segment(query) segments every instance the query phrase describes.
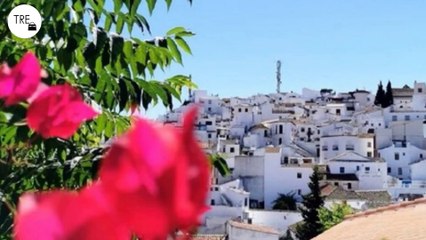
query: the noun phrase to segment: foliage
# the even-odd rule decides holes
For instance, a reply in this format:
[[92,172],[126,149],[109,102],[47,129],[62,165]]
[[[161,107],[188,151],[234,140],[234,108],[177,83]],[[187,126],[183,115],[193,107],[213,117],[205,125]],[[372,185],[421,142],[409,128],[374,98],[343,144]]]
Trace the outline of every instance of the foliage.
[[376,94],[374,103],[375,105],[383,107],[385,104],[385,91],[383,90],[383,86],[381,81],[380,80]]
[[341,203],[343,204],[333,204],[331,208],[332,209],[330,209],[323,207],[319,209],[319,218],[321,223],[324,227],[324,231],[339,223],[343,220],[346,215],[353,213],[353,211],[351,207],[347,204],[345,203]]
[[209,157],[211,164],[223,177],[228,176],[230,173],[231,175],[231,170],[229,168],[225,159],[219,154],[211,154]]
[[294,192],[290,192],[286,194],[283,194],[279,193],[279,196],[273,202],[273,206],[272,208],[276,210],[297,210],[295,195],[295,193]]
[[386,94],[385,94],[387,102],[387,106],[389,106],[393,105],[394,102],[392,88],[391,83],[389,80],[386,87]]
[[303,240],[307,240],[311,239],[319,234],[323,231],[323,226],[319,218],[319,209],[325,204],[321,195],[319,183],[320,175],[318,171],[318,167],[315,165],[313,174],[310,177],[311,182],[309,183],[310,193],[303,196],[303,202],[302,200],[303,207],[300,208],[301,213],[303,218],[303,223],[297,226],[296,231],[296,235],[298,239]]
[[[154,73],[176,63],[182,65],[182,53],[192,54],[185,38],[195,35],[182,27],[174,27],[163,36],[144,40],[138,39],[135,35],[150,34],[150,25],[141,11],[151,14],[156,6],[156,0],[114,0],[111,5],[112,9],[107,9],[105,0],[4,0],[0,2],[0,16],[5,20],[13,7],[23,3],[30,4],[39,10],[43,18],[43,23],[37,35],[31,39],[20,39],[12,35],[6,24],[0,25],[0,60],[12,65],[16,64],[23,54],[29,50],[35,53],[49,76],[42,81],[50,86],[66,82],[79,90],[87,101],[103,112],[96,120],[84,124],[72,138],[66,140],[54,138],[44,140],[25,125],[25,116],[28,105],[24,103],[7,108],[0,100],[0,198],[0,233],[11,233],[12,216],[18,196],[23,192],[36,189],[43,190],[54,188],[78,188],[90,181],[95,175],[98,159],[103,153],[110,139],[126,130],[131,122],[125,114],[134,104],[147,108],[152,104],[162,103],[171,108],[173,97],[179,100],[183,87],[195,88],[188,76],[180,75],[172,76],[162,81],[155,79]],[[172,0],[165,0],[167,7],[171,6]],[[147,3],[145,8],[141,2]]]
[[386,87],[386,92],[383,88],[382,82],[379,83],[374,103],[375,105],[380,106],[383,108],[389,107],[389,106],[393,105],[393,95],[392,90],[391,83],[389,80],[388,83]]

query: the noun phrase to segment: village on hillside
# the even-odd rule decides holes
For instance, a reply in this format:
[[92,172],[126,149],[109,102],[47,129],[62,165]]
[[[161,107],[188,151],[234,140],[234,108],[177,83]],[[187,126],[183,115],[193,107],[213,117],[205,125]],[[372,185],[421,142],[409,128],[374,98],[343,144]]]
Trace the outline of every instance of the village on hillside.
[[305,88],[301,94],[290,92],[280,92],[278,87],[276,94],[259,94],[246,98],[235,97],[221,98],[216,95],[210,95],[204,90],[190,91],[189,98],[182,106],[159,117],[160,121],[178,126],[182,124],[181,116],[192,102],[199,106],[199,115],[195,129],[197,136],[206,153],[219,154],[224,158],[232,174],[223,177],[216,169],[213,175],[209,198],[210,209],[203,217],[198,233],[211,235],[213,239],[222,239],[223,234],[238,236],[230,239],[277,239],[290,231],[294,239],[294,226],[303,219],[299,211],[273,209],[277,198],[283,195],[293,197],[298,205],[302,201],[302,196],[309,193],[310,189],[308,185],[315,165],[322,173],[320,183],[325,205],[329,207],[336,203],[346,203],[356,212],[422,197],[426,194],[426,84],[422,82],[414,82],[413,86],[383,89],[380,85],[377,95],[365,90],[336,93],[331,89],[313,90]]

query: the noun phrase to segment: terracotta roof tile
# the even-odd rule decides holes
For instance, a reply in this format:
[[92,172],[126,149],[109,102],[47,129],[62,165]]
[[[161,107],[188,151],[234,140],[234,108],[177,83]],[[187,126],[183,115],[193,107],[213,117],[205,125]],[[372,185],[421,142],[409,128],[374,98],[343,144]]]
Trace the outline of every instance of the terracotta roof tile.
[[391,240],[405,240],[426,239],[426,198],[422,198],[414,201],[399,203],[354,214],[349,216],[341,223],[335,226],[316,237],[314,240],[343,239],[348,240],[380,240],[384,239]]
[[278,232],[272,228],[264,226],[251,224],[244,223],[240,222],[232,221],[228,221],[229,224],[234,227],[239,228],[260,232],[272,234],[279,235],[279,232]]

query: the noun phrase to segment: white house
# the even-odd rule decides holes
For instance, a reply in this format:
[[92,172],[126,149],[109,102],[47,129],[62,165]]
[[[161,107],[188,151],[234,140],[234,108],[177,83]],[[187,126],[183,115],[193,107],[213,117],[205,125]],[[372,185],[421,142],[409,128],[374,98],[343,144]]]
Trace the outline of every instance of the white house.
[[249,193],[243,190],[240,180],[235,180],[224,184],[218,185],[212,185],[210,191],[208,202],[210,209],[203,215],[201,223],[198,232],[203,233],[225,233],[225,224],[229,219],[233,219],[237,218],[242,219],[245,217],[244,212],[248,210],[249,198]]
[[343,135],[323,136],[320,140],[320,152],[321,150],[320,159],[320,163],[327,163],[328,160],[348,151],[354,152],[360,155],[365,156],[370,158],[374,157],[375,143],[374,138],[374,134],[358,134],[356,135]]
[[417,147],[413,145],[406,141],[394,141],[392,145],[386,148],[378,150],[381,157],[386,160],[387,164],[387,174],[400,179],[411,180],[411,169],[410,165],[415,162],[418,162],[426,157],[426,150]]
[[[355,174],[358,179],[358,190],[386,189],[387,185],[387,166],[386,162],[382,159],[378,158],[372,158],[363,156],[354,152],[345,152],[327,161],[328,172],[332,174]],[[357,190],[352,187],[345,187],[348,189],[352,189]]]
[[282,153],[282,149],[277,147],[268,147],[255,151],[254,155],[263,155],[265,164],[264,171],[264,193],[265,209],[271,209],[274,201],[279,195],[280,192],[286,194],[292,192],[296,193],[296,198],[301,199],[301,196],[310,192],[308,185],[310,181],[309,177],[313,172],[313,162],[304,161],[300,161],[297,157],[298,162],[289,162],[288,164],[284,164],[284,157]]

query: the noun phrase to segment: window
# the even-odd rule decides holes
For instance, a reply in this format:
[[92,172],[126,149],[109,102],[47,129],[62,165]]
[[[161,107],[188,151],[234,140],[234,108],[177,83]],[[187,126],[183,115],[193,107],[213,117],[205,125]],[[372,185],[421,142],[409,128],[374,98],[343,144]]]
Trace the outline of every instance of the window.
[[354,149],[354,145],[350,144],[347,144],[346,146],[346,150],[353,151]]
[[281,145],[282,143],[282,138],[279,138],[278,141],[278,145]]
[[238,110],[238,112],[241,112],[242,111],[240,107]]
[[365,167],[365,171],[367,174],[370,170],[370,167]]
[[392,121],[397,121],[398,119],[396,115],[393,115],[392,117]]
[[283,132],[283,125],[279,125],[279,134],[282,134]]
[[322,150],[324,151],[328,151],[328,146],[324,145],[323,147],[322,145]]
[[300,130],[301,132],[305,132],[305,128],[303,126]]
[[332,150],[334,151],[338,151],[339,150],[339,146],[337,145],[333,145]]
[[206,125],[210,126],[211,124],[212,126],[212,121],[206,121]]
[[356,171],[359,171],[360,170],[360,166],[356,166]]
[[244,206],[248,206],[248,199],[246,197],[244,200]]
[[372,157],[372,152],[368,151],[370,152],[367,152],[367,157]]
[[422,88],[418,88],[418,93],[422,93]]
[[268,131],[266,130],[264,130],[264,137],[268,137]]
[[230,152],[232,153],[236,152],[235,151],[234,147],[230,147]]
[[345,173],[345,168],[344,167],[340,167],[340,173]]
[[297,178],[300,179],[302,178],[302,173],[298,172],[297,174]]
[[404,121],[409,121],[410,120],[410,116],[409,115],[405,115],[404,119],[406,120]]
[[213,199],[211,199],[210,205],[214,206],[215,204],[215,200]]
[[398,169],[398,175],[402,175],[403,173],[402,168],[400,166]]
[[336,186],[339,186],[339,183],[338,182],[334,182],[335,187]]
[[211,112],[212,111],[211,107],[208,107],[208,111]]
[[371,142],[367,142],[367,147],[370,148],[372,147],[372,143]]
[[252,218],[248,218],[248,224],[252,224]]
[[288,156],[285,156],[283,162],[283,164],[288,164]]
[[388,167],[387,169],[387,173],[390,174],[391,172],[391,167]]
[[212,100],[208,100],[208,104],[212,104]]
[[394,159],[397,160],[399,160],[399,153],[395,153],[394,155]]
[[245,108],[245,112],[248,112],[248,108]]
[[341,110],[340,109],[336,109],[336,115],[340,115],[341,114]]
[[210,139],[212,137],[210,133],[209,132],[208,137]]
[[302,193],[301,189],[298,189],[298,195],[302,195]]
[[423,159],[423,154],[419,154],[419,158],[422,159]]
[[348,183],[347,186],[348,189],[352,189],[352,184],[350,183]]

